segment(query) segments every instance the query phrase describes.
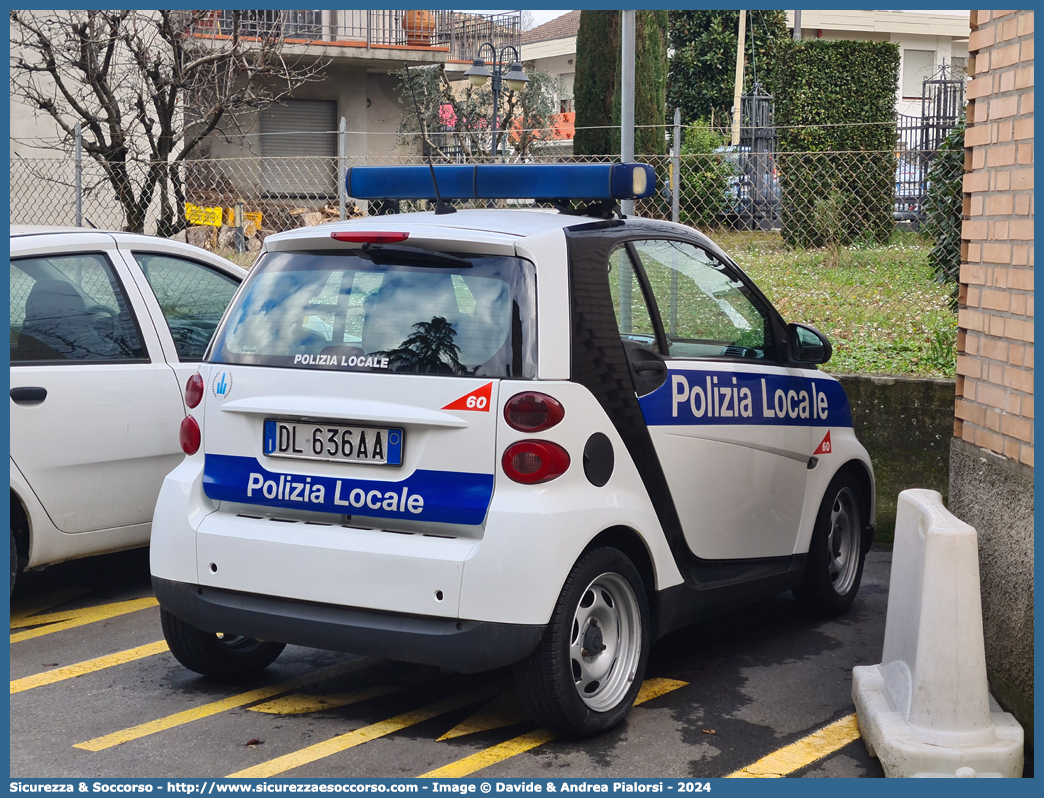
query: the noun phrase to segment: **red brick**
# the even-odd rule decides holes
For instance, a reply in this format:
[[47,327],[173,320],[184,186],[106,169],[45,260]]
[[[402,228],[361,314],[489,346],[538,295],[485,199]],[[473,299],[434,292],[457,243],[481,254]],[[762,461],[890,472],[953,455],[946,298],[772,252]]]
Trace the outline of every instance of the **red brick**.
[[1021,403],[1021,415],[1026,418],[1033,419],[1034,417],[1034,400],[1033,396],[1023,396]]
[[1022,43],[1020,61],[1025,62],[1029,62],[1034,60],[1034,41],[1032,38],[1023,42]]
[[1019,345],[1012,344],[1009,345],[1008,354],[1009,363],[1015,366],[1022,366],[1024,355],[1024,347]]
[[983,332],[984,324],[984,314],[977,310],[969,309],[960,309],[958,315],[958,324],[961,329]]
[[1033,342],[1034,338],[1033,321],[1022,321],[1014,319],[1010,319],[1006,321],[1005,328],[1006,333],[1010,338],[1021,341],[1029,342]]
[[1027,316],[1027,296],[1024,294],[1011,294],[1011,307],[1010,312],[1014,315],[1023,316]]
[[976,387],[976,402],[985,406],[989,409],[999,409],[1003,407],[1004,390],[1000,387],[984,383],[979,383]]
[[998,48],[994,48],[991,53],[991,69],[995,70],[1014,65],[1020,61],[1020,47],[1018,43],[1004,47]]
[[976,51],[984,49],[993,45],[995,41],[995,26],[989,26],[970,33],[968,45],[970,51]]
[[1024,367],[1028,369],[1032,370],[1034,365],[1033,361],[1034,359],[1034,350],[1033,346],[1028,346],[1025,348],[1024,363]]
[[1015,85],[1016,89],[1021,89],[1031,87],[1034,85],[1033,67],[1025,67],[1016,70],[1016,78]]
[[[984,368],[988,369],[988,378],[989,382],[997,386],[1004,385],[1005,368],[1005,364],[991,362],[984,364]],[[996,407],[1001,408],[1000,403]]]
[[[1033,92],[1029,92],[1021,96],[1021,102],[1019,108],[1019,113],[1025,117],[1034,113],[1034,96]],[[992,102],[991,104],[991,115],[992,113]]]
[[1016,197],[1015,203],[1015,214],[1022,216],[1030,215],[1030,197],[1025,195]]
[[[965,169],[966,173],[984,168],[985,164],[986,150],[980,146],[979,148],[966,148]],[[1029,138],[1033,135],[1032,127],[1031,125]]]
[[1014,290],[1029,291],[1033,291],[1034,285],[1034,278],[1032,269],[1010,269],[1007,280],[1009,287]]
[[970,425],[962,425],[962,439],[971,444],[975,444],[975,438],[976,428]]
[[1007,362],[1008,358],[1008,343],[1002,339],[986,338],[982,340],[979,355],[984,358]]
[[968,357],[958,356],[956,364],[956,373],[967,377],[978,378],[981,374],[982,364],[978,361]]
[[1018,35],[1021,36],[1032,34],[1034,29],[1034,12],[1031,10],[1020,15],[1018,22]]
[[998,34],[998,41],[1009,41],[1017,36],[1018,24],[1018,19],[1014,18],[1006,21],[1001,25]]
[[[989,263],[994,263],[1009,264],[1011,261],[1011,245],[1006,243],[988,243],[983,246],[983,261]],[[995,305],[984,305],[988,307],[998,307]]]
[[1001,425],[1001,430],[1004,434],[1015,438],[1024,442],[1032,442],[1033,438],[1033,425],[1031,421],[1016,416],[1006,415],[1002,418]]
[[1028,247],[1026,246],[1013,246],[1012,257],[1012,264],[1018,266],[1023,266],[1027,265]]
[[1030,294],[1026,296],[1026,305],[1025,312],[1028,317],[1032,318],[1034,315],[1034,296]]
[[993,170],[993,190],[999,192],[1007,192],[1010,188],[1011,173],[1007,170]]
[[1017,146],[1017,163],[1020,165],[1032,165],[1034,161],[1033,146],[1033,141],[1032,140],[1021,143]]
[[967,251],[962,254],[962,260],[971,263],[977,263],[981,261],[981,244],[971,242],[967,242]]
[[1018,458],[1020,447],[1020,443],[1014,440],[1009,439],[1004,441],[1004,455],[1010,459],[1018,460]]
[[986,428],[993,432],[1001,432],[1001,415],[998,411],[991,408],[986,410],[985,417],[985,424]]
[[[1011,191],[1025,191],[1034,189],[1034,173],[1033,169],[1017,169],[1012,171]],[[1019,149],[1027,148],[1031,148],[1032,144],[1020,144]],[[1032,161],[1032,150],[1029,150],[1030,163]]]
[[1003,439],[998,435],[983,429],[975,429],[975,443],[976,445],[999,453],[1003,451]]
[[1004,316],[990,315],[984,318],[984,332],[995,337],[1005,337],[1005,332],[1006,320]]
[[960,272],[960,281],[963,283],[978,285],[984,285],[986,281],[986,268],[980,264],[966,263],[961,265]]
[[962,223],[962,238],[966,240],[981,240],[986,238],[987,230],[987,225],[986,220],[981,218],[973,220],[964,220]]
[[[1008,232],[1009,228],[1009,224],[1007,220],[999,220],[993,223],[993,230],[991,231],[990,240],[1001,241],[1007,241],[1009,237]],[[1006,186],[1004,188],[999,190],[1006,190]],[[994,283],[992,284],[996,285],[999,283]]]
[[954,418],[953,437],[957,438],[961,438],[963,434],[963,423],[960,419]]
[[1015,10],[1007,10],[1001,11],[993,10],[993,19],[995,20],[1000,18],[1011,14],[1016,13]]
[[1032,221],[1028,220],[1016,219],[1010,223],[1010,231],[1009,238],[1016,240],[1034,240],[1034,225]]
[[1033,119],[1018,119],[1014,125],[1014,135],[1016,140],[1031,139],[1034,137]]
[[[1009,96],[990,100],[989,107],[989,116],[990,120],[1001,119],[1014,116],[1018,113],[1018,97],[1014,96]],[[1025,97],[1023,97],[1023,103],[1025,103]]]
[[995,138],[997,142],[1010,142],[1013,138],[1013,121],[1009,119],[998,122],[995,127],[996,131],[996,136]]
[[983,408],[962,399],[958,399],[955,408],[955,416],[961,419],[980,426],[984,425],[984,419],[985,413]]
[[1011,215],[1013,210],[1013,199],[1011,195],[990,195],[985,197],[985,215],[989,216],[1004,215]]
[[985,171],[978,171],[964,174],[963,181],[963,191],[967,193],[984,192],[989,190],[989,172]]
[[1016,148],[1014,144],[1009,144],[1004,146],[996,146],[992,147],[987,150],[987,162],[989,167],[997,167],[1015,164]]
[[[968,84],[967,89],[967,96],[968,100],[972,100],[992,94],[992,79],[988,76],[973,78]],[[978,56],[977,61],[983,58]]]
[[964,303],[967,307],[982,307],[981,298],[981,290],[979,287],[971,286],[962,286],[964,293],[963,295]]
[[1008,92],[1014,90],[1015,78],[1015,73],[1012,71],[1007,71],[1002,73],[1000,79],[1000,86],[999,88],[1000,92]]
[[972,10],[970,13],[970,26],[977,28],[989,22],[991,18],[991,11],[987,10]]
[[1019,461],[1024,464],[1032,468],[1034,464],[1033,447],[1030,445],[1022,445],[1020,448],[1020,452]]

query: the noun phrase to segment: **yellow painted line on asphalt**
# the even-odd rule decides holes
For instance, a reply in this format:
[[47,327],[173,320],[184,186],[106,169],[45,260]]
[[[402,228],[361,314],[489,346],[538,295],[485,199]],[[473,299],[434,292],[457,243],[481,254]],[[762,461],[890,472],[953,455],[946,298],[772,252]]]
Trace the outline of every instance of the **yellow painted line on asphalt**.
[[386,736],[497,694],[505,689],[504,683],[494,683],[478,690],[468,692],[329,739],[325,741],[273,759],[229,775],[228,778],[265,778],[274,776]]
[[833,753],[852,742],[860,738],[856,715],[852,714],[832,723],[808,736],[778,750],[747,766],[728,775],[727,778],[781,778]]
[[157,600],[150,597],[96,606],[68,612],[36,616],[18,621],[21,626],[44,624],[48,625],[12,634],[10,643],[15,643],[99,621],[109,619],[133,612],[158,606]]
[[[11,604],[10,612],[11,628],[17,628],[16,623],[22,619],[89,593],[89,589],[81,588],[68,588],[35,597],[24,599]],[[18,626],[31,625],[32,621],[28,624],[18,624]]]
[[379,685],[356,692],[327,695],[318,695],[292,694],[250,707],[249,711],[280,715],[291,715],[313,713],[359,703],[399,691],[403,687],[394,685]]
[[[423,774],[419,778],[460,778],[556,739],[559,734],[545,729],[537,729],[481,751],[437,769]],[[646,680],[640,689],[635,701],[636,706],[685,686],[687,682],[676,680],[655,678]]]
[[277,696],[304,686],[349,673],[373,662],[368,659],[359,659],[335,665],[295,678],[219,700],[74,745],[73,747],[95,752],[173,728],[229,710]]
[[167,651],[168,647],[165,641],[156,642],[93,659],[43,672],[35,675],[11,681],[11,695],[17,693],[62,681],[141,659]]
[[517,692],[512,690],[503,694],[478,710],[449,731],[436,739],[437,742],[505,727],[528,721],[529,717],[520,701]]

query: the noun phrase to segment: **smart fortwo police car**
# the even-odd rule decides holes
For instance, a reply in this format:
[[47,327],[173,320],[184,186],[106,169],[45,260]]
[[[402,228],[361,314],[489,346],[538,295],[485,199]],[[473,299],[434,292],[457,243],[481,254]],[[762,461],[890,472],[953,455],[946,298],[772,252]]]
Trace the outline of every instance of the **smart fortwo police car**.
[[191,412],[180,430],[187,459],[167,477],[158,500],[152,534],[151,567],[167,643],[184,666],[212,677],[244,677],[268,666],[288,643],[438,666],[466,673],[512,665],[523,701],[536,722],[568,734],[591,735],[621,722],[637,697],[652,643],[667,632],[736,605],[789,589],[808,610],[827,616],[843,612],[855,598],[873,529],[875,493],[870,459],[853,434],[849,405],[838,381],[815,368],[830,359],[831,345],[813,328],[786,322],[725,252],[691,227],[612,214],[616,200],[652,194],[653,170],[637,164],[599,165],[354,168],[347,175],[349,196],[365,199],[460,199],[511,197],[552,199],[556,209],[488,209],[376,216],[273,235],[230,306],[186,395]]

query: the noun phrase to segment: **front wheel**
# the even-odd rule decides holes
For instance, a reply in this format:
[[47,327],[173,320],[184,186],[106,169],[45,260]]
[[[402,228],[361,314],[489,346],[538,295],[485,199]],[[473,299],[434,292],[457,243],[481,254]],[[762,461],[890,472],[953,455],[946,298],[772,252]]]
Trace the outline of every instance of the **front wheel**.
[[577,562],[564,585],[541,644],[533,654],[514,668],[519,694],[530,715],[543,726],[565,734],[584,737],[602,732],[620,723],[630,711],[643,680],[651,642],[650,615],[644,585],[636,568],[621,551],[610,548],[598,548],[587,553]]
[[179,662],[187,668],[203,675],[223,679],[233,679],[244,678],[260,672],[275,660],[286,645],[282,643],[265,642],[246,637],[205,632],[188,624],[161,608],[161,623],[166,641],[172,653]]
[[835,476],[829,485],[818,513],[810,545],[805,576],[801,585],[793,590],[794,597],[806,612],[822,617],[833,617],[846,611],[852,603],[858,591],[864,566],[865,553],[862,548],[864,512],[860,499],[860,488],[851,471],[845,468]]

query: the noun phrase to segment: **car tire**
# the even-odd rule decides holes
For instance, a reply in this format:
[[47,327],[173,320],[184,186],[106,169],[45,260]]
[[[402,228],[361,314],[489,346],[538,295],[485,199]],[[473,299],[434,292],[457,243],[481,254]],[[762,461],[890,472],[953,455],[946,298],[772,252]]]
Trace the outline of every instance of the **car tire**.
[[842,614],[850,607],[858,591],[864,566],[865,552],[862,545],[865,513],[865,505],[861,498],[861,487],[851,469],[842,469],[830,482],[818,512],[808,554],[805,576],[801,585],[791,592],[803,610],[818,617],[832,617]]
[[651,626],[648,602],[642,579],[632,562],[619,549],[597,547],[580,557],[565,582],[540,646],[532,655],[513,667],[520,698],[532,718],[545,727],[570,736],[587,737],[604,731],[622,722],[632,707],[644,678],[651,642]]
[[161,608],[161,624],[166,641],[175,658],[185,667],[200,674],[220,679],[235,679],[248,677],[263,670],[276,659],[285,647],[283,643],[265,642],[250,638],[205,632],[188,624]]

